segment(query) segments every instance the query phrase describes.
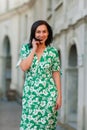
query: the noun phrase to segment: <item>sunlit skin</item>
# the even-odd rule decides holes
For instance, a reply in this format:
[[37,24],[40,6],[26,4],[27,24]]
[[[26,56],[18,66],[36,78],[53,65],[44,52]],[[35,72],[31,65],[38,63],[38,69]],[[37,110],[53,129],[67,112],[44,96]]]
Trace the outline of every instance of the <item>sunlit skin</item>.
[[35,38],[42,40],[40,42],[35,40],[34,38],[32,42],[33,48],[34,50],[35,48],[36,55],[37,53],[38,61],[39,61],[41,56],[43,52],[46,47],[45,42],[47,40],[48,36],[48,31],[46,26],[45,25],[41,25],[37,27],[35,34]]
[[[42,40],[40,42],[35,40],[34,38],[32,41],[32,47],[33,45],[31,53],[29,55],[26,59],[22,60],[21,64],[20,65],[21,69],[24,71],[28,70],[30,67],[32,63],[34,56],[34,54],[36,54],[38,59],[38,63],[39,62],[44,50],[45,50],[46,47],[45,42],[47,40],[48,36],[49,35],[48,30],[46,26],[47,25],[42,25],[38,26],[35,32],[35,36],[36,38]],[[58,90],[58,95],[55,108],[54,109],[58,110],[61,106],[62,102],[61,89],[60,74],[60,72],[56,71],[54,72],[53,73],[53,78],[55,82],[56,86]]]
[[46,39],[47,41],[48,35],[48,31],[46,26],[45,25],[42,25],[38,26],[35,33],[35,37],[43,41],[41,42],[45,44]]

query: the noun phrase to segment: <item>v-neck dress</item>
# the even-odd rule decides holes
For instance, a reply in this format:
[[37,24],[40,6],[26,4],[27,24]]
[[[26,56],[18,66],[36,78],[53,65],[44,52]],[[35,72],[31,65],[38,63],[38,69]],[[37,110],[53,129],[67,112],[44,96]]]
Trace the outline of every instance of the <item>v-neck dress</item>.
[[[20,130],[54,130],[56,129],[57,117],[58,112],[54,109],[56,104],[56,100],[58,92],[57,88],[52,76],[52,72],[55,71],[60,71],[60,64],[58,52],[56,48],[51,46],[47,46],[44,51],[40,59],[40,61],[38,61],[37,55],[34,55],[33,61],[30,68],[25,72],[25,80],[23,89],[22,104],[22,113],[20,126]],[[25,59],[28,56],[32,49],[29,49],[29,44],[23,44],[23,45],[20,52],[20,57],[21,59]]]

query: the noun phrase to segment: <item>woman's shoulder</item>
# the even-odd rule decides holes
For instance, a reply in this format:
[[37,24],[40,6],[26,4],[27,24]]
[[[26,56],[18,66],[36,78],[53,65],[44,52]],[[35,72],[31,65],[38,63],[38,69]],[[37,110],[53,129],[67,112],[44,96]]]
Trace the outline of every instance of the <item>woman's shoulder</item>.
[[24,43],[23,42],[22,47],[28,47],[29,45],[29,43]]
[[22,49],[29,50],[29,43],[23,43],[22,45]]
[[58,49],[57,48],[53,46],[49,46],[49,51],[56,53],[58,53]]

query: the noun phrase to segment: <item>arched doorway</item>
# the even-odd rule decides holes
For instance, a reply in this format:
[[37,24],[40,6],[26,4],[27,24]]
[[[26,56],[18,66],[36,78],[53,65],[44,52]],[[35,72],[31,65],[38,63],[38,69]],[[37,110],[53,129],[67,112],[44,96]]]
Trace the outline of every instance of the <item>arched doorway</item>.
[[77,126],[77,106],[78,102],[77,104],[78,100],[78,76],[77,61],[77,51],[76,46],[77,45],[73,44],[70,49],[69,53],[68,62],[68,66],[66,78],[66,107],[67,115],[66,113],[67,123],[76,128]]
[[10,41],[8,36],[5,36],[3,46],[3,59],[4,67],[3,65],[4,69],[3,68],[4,72],[4,76],[3,77],[4,81],[3,79],[4,83],[4,87],[5,89],[4,94],[6,97],[8,90],[9,92],[11,80],[11,52],[10,45]]

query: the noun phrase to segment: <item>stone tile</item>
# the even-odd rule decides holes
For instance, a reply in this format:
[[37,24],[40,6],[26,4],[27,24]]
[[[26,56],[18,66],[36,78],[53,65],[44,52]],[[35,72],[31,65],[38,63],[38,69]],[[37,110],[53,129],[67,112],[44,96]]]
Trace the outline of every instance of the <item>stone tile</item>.
[[15,102],[1,101],[0,102],[0,130],[19,130],[20,119],[21,111],[21,106]]

